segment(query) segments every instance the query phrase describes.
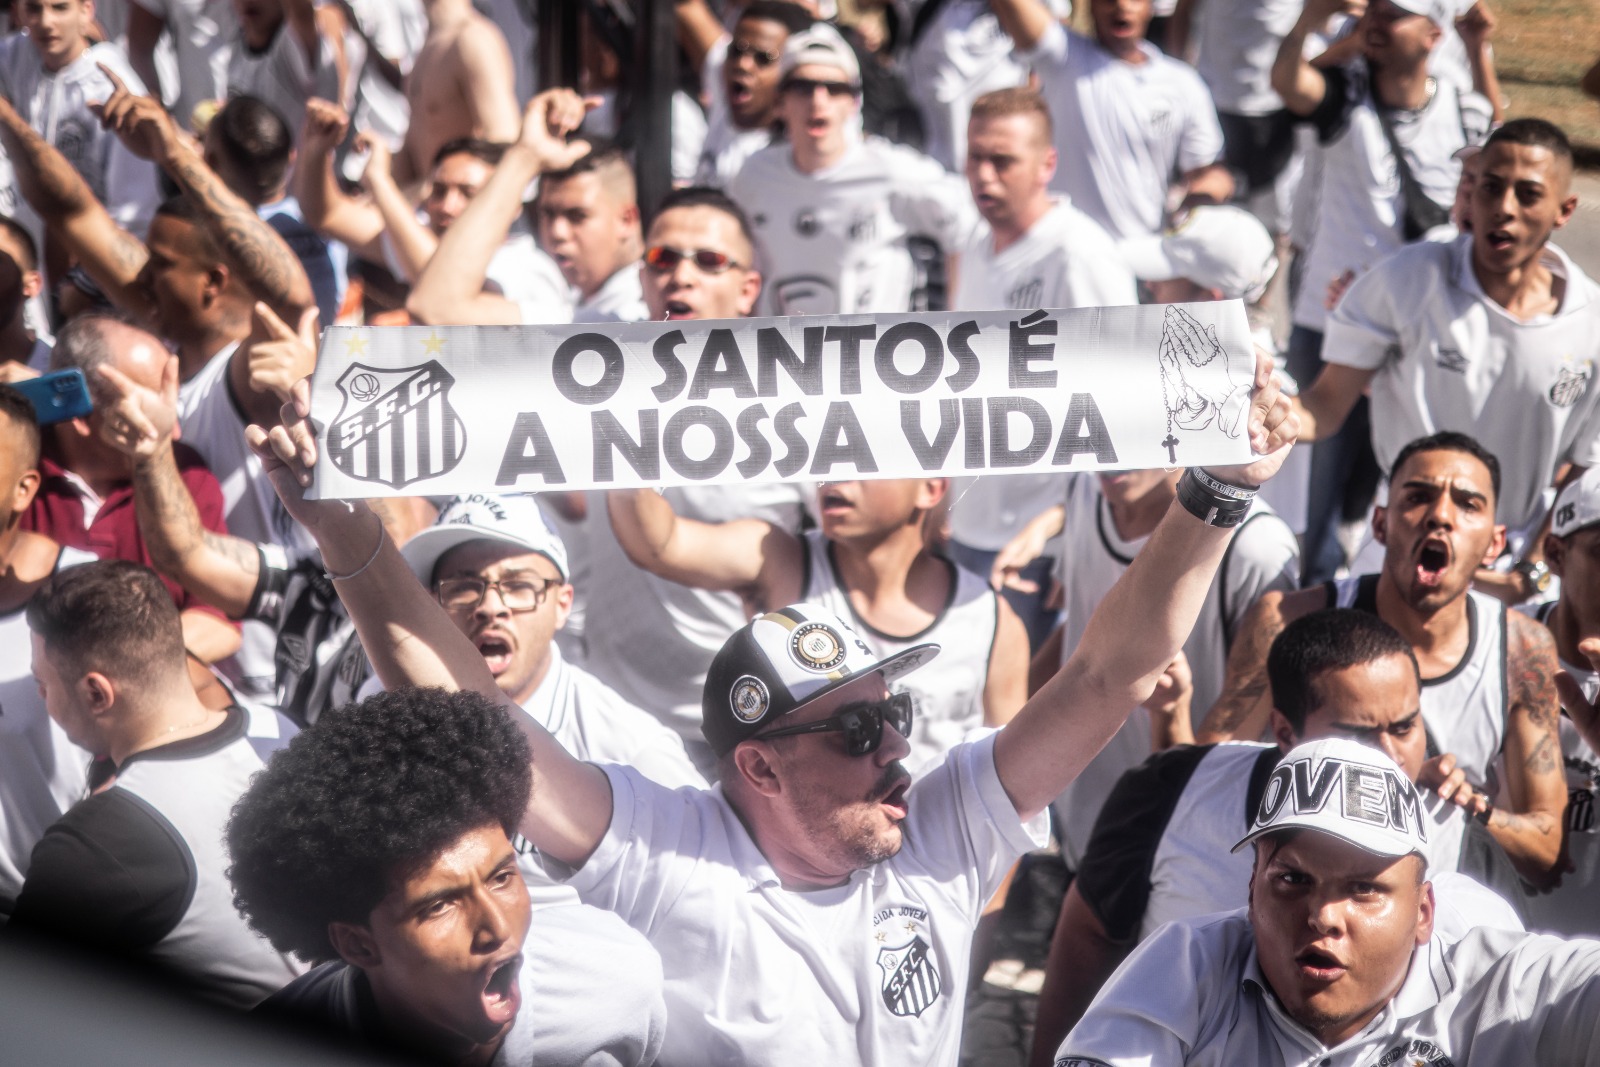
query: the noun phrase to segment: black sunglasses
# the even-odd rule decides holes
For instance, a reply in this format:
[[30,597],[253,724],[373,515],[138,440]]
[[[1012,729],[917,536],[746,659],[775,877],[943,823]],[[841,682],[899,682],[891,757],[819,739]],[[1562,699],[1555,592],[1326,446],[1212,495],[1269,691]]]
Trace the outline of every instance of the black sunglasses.
[[781,57],[779,52],[759,49],[745,41],[734,40],[728,47],[729,58],[750,57],[758,68],[767,68],[777,63]]
[[791,78],[782,85],[785,92],[809,97],[814,95],[816,89],[821,88],[834,96],[850,96],[856,93],[856,86],[849,82],[800,78]]
[[758,735],[756,739],[765,740],[777,737],[826,732],[844,732],[847,755],[865,756],[877,751],[882,741],[885,720],[904,737],[909,737],[913,718],[913,701],[910,693],[895,693],[880,701],[854,703],[847,705],[828,718],[797,726],[782,728]]

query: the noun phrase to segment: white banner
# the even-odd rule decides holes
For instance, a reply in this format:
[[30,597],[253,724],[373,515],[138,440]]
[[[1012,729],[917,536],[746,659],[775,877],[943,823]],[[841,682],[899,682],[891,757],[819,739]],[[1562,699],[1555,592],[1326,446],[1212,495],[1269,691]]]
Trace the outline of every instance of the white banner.
[[1241,301],[1042,312],[931,313],[528,327],[334,328],[326,330],[311,393],[320,449],[313,495],[324,498],[500,492],[1147,468],[1244,462],[1249,456],[1246,423],[1255,357]]

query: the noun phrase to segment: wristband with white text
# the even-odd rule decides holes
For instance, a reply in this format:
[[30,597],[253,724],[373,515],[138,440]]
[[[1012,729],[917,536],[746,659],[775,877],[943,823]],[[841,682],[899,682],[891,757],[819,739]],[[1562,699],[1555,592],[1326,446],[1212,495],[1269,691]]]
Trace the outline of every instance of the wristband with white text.
[[1260,487],[1243,487],[1220,481],[1200,468],[1188,468],[1180,478],[1176,492],[1179,503],[1194,516],[1209,525],[1221,528],[1232,528],[1242,524]]

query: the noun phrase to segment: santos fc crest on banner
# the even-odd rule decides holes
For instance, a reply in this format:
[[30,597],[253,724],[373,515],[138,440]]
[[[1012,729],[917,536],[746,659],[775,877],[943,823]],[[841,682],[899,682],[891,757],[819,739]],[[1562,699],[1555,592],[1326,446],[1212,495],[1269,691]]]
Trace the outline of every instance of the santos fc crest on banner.
[[879,950],[877,962],[882,973],[881,990],[884,1001],[894,1015],[919,1017],[938,997],[942,988],[941,978],[928,944],[922,937],[917,936],[907,945]]
[[335,383],[344,399],[338,416],[327,432],[328,458],[340,471],[352,478],[381,483],[397,488],[451,471],[461,460],[467,443],[464,421],[449,404],[449,393],[456,380],[436,359],[419,366],[387,370],[351,363]]

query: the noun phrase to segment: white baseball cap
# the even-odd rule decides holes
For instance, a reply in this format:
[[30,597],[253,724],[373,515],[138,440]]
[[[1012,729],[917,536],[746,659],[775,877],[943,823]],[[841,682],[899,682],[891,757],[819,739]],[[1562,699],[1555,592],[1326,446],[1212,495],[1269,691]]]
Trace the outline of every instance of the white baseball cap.
[[1224,205],[1203,205],[1192,208],[1178,225],[1163,234],[1128,239],[1119,243],[1119,252],[1136,277],[1149,282],[1185,278],[1204,288],[1220,290],[1225,298],[1241,298],[1252,302],[1258,299],[1278,267],[1273,238],[1257,218],[1241,208]]
[[1551,531],[1555,537],[1564,538],[1586,527],[1600,522],[1600,468],[1589,468],[1581,477],[1567,485],[1559,495],[1554,508]]
[[788,37],[781,57],[779,75],[780,81],[788,79],[796,68],[806,65],[817,65],[833,67],[844,73],[852,86],[861,86],[861,73],[859,63],[852,48],[832,26],[819,21],[807,29]]
[[707,674],[702,701],[702,731],[708,744],[719,757],[741,742],[767,729],[776,720],[866,674],[879,671],[886,681],[920,667],[939,653],[939,644],[921,644],[880,659],[847,623],[821,606],[803,603],[761,615],[734,633],[716,654]]
[[1285,755],[1271,774],[1250,832],[1231,850],[1236,852],[1262,836],[1289,829],[1314,830],[1337,837],[1373,854],[1396,858],[1413,853],[1426,854],[1426,811],[1419,789],[1385,753],[1347,738],[1328,738],[1301,744]]
[[435,525],[418,532],[401,548],[400,552],[424,586],[431,585],[435,568],[440,558],[452,549],[472,541],[487,540],[503,543],[545,556],[554,564],[563,581],[570,579],[567,556],[563,542],[550,526],[532,496],[525,494],[492,495],[473,494],[456,497],[440,514]]
[[1445,28],[1452,25],[1458,14],[1458,6],[1450,0],[1389,0],[1394,6],[1410,14],[1419,15],[1427,18],[1440,28]]

